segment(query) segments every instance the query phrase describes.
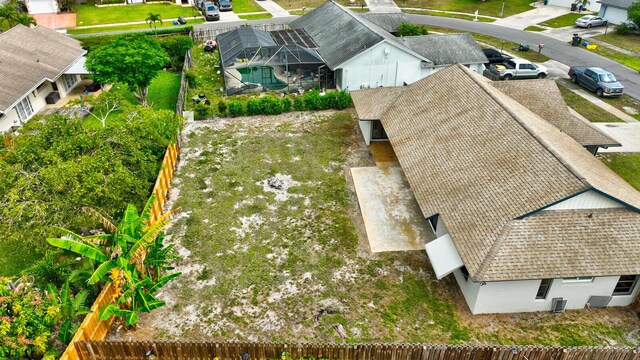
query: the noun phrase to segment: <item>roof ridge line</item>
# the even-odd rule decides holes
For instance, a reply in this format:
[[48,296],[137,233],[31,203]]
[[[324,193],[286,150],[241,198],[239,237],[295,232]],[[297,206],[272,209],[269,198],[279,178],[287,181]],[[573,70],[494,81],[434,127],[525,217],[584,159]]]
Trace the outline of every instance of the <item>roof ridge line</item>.
[[[463,71],[493,99],[526,130],[535,139],[550,153],[581,182],[587,186],[591,186],[583,175],[563,158],[560,153],[555,150],[548,142],[540,137],[537,133],[533,131],[521,120],[519,115],[512,110],[498,97],[491,91],[497,91],[508,97],[508,96],[498,89],[492,86],[489,89],[489,85],[480,81],[471,74],[469,69],[457,63],[458,66],[462,67]],[[522,106],[528,111],[537,116],[539,116],[522,105],[520,104]],[[515,102],[519,104],[515,99],[511,99]],[[543,118],[542,120],[546,122]]]

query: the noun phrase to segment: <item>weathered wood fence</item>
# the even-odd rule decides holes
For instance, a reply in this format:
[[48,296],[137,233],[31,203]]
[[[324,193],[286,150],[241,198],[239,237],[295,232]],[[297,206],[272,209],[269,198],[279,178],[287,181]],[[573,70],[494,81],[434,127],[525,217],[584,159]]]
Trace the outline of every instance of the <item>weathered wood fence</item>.
[[[113,321],[113,317],[106,321],[99,321],[99,313],[102,308],[108,304],[113,303],[117,298],[119,290],[111,283],[107,283],[92,306],[90,314],[87,314],[81,325],[63,354],[59,360],[79,360],[80,358],[74,345],[77,341],[100,340],[104,339],[108,333]],[[172,144],[167,147],[160,171],[153,189],[156,199],[152,206],[149,222],[151,223],[161,217],[163,213],[163,207],[165,203],[171,180],[173,176],[180,148],[178,144]]]
[[187,85],[186,72],[190,69],[192,61],[192,51],[190,48],[186,53],[182,71],[181,72],[181,80],[179,93],[176,106],[176,114],[181,116],[183,112],[184,108],[185,99],[187,91]]
[[245,353],[249,356],[248,360],[280,360],[284,351],[286,360],[307,360],[311,358],[333,360],[639,360],[640,356],[638,349],[624,348],[599,348],[579,347],[573,348],[529,346],[467,346],[412,344],[327,344],[302,343],[296,344],[249,342],[194,342],[136,341],[132,342],[120,341],[81,341],[75,344],[81,360],[109,360],[113,359],[128,360],[159,359],[200,360],[217,358],[221,360],[241,360]]
[[[199,28],[193,30],[192,37],[194,41],[200,41],[212,39],[215,39],[217,35],[242,27],[240,26],[235,26],[233,27],[209,28]],[[275,23],[271,24],[249,24],[248,26],[254,29],[264,31],[286,30],[289,29],[288,23]],[[246,24],[241,26],[247,26]]]

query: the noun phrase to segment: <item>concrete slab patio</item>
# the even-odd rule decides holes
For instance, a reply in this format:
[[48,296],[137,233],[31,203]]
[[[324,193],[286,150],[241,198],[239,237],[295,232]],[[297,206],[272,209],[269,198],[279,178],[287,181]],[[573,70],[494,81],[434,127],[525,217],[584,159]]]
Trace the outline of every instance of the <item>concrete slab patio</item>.
[[368,238],[371,251],[375,253],[382,252],[416,250],[423,250],[426,243],[435,239],[433,232],[424,218],[410,188],[401,168],[398,163],[386,162],[388,163],[378,163],[378,167],[369,167],[351,168],[352,175]]
[[640,123],[594,123],[594,125],[622,144],[622,147],[614,147],[607,149],[600,149],[598,153],[609,153],[632,152],[640,152]]

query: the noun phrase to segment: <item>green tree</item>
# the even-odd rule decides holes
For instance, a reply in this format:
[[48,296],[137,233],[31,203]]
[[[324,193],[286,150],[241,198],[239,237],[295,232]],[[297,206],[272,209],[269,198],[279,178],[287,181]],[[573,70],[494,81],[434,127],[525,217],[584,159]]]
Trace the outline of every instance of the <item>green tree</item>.
[[154,14],[150,12],[149,11],[147,18],[144,20],[149,24],[150,28],[152,25],[154,28],[154,33],[157,29],[157,25],[158,21],[162,26],[163,22],[160,14]]
[[34,18],[30,16],[25,12],[20,10],[21,8],[16,5],[12,5],[10,2],[0,6],[0,26],[6,24],[10,28],[20,24],[27,26],[36,25],[36,22]]
[[87,55],[87,69],[94,72],[93,78],[102,83],[110,83],[121,82],[130,86],[143,106],[147,106],[148,86],[158,73],[170,60],[162,48],[155,39],[143,35],[135,34],[118,37],[111,42],[97,47]]
[[427,28],[423,26],[419,25],[411,24],[413,23],[404,22],[396,29],[395,34],[398,37],[406,36],[410,36],[427,35],[428,33]]
[[[100,264],[86,282],[93,284],[110,280],[120,286],[121,291],[115,304],[109,305],[102,309],[100,317],[105,320],[113,315],[124,318],[126,327],[136,325],[139,312],[149,312],[164,305],[163,301],[157,299],[153,294],[181,273],[176,273],[160,276],[158,269],[166,266],[166,256],[163,261],[162,251],[158,252],[158,247],[162,248],[162,243],[157,241],[162,230],[170,221],[169,219],[173,212],[169,211],[158,219],[150,223],[151,208],[156,196],[152,195],[139,215],[135,205],[129,204],[124,212],[122,220],[116,227],[109,218],[87,208],[92,215],[98,218],[111,234],[81,236],[69,230],[58,228],[65,236],[58,238],[47,238],[50,245],[67,250],[100,263]],[[149,261],[145,261],[147,253],[153,254]]]
[[640,1],[637,1],[631,5],[628,9],[628,18],[631,22],[635,23],[638,28],[640,28]]

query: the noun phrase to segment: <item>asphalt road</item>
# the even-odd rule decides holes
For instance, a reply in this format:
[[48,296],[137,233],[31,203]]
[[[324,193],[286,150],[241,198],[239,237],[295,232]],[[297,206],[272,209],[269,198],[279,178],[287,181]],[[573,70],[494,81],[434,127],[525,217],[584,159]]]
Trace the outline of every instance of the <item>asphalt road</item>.
[[409,20],[416,24],[444,27],[465,31],[479,33],[517,43],[528,43],[532,49],[537,49],[537,44],[545,44],[542,53],[554,60],[569,66],[596,66],[604,68],[615,74],[617,78],[625,87],[625,92],[631,96],[640,99],[640,73],[613,61],[578,47],[573,47],[566,43],[535,32],[528,32],[504,27],[488,23],[476,22],[464,20],[434,16],[407,14]]

